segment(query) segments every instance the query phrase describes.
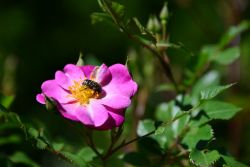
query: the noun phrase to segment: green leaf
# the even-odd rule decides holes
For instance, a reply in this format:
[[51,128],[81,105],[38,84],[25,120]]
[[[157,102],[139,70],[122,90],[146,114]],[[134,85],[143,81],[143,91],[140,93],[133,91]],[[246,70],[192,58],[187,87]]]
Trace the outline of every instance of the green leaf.
[[81,157],[85,160],[83,161],[89,162],[93,160],[96,155],[94,151],[89,147],[86,147],[82,148],[82,149],[78,151],[77,156]]
[[0,96],[1,97],[0,100],[0,104],[3,106],[8,109],[14,100],[15,98],[15,96]]
[[31,137],[36,138],[40,135],[39,134],[38,130],[36,130],[36,129],[31,127],[31,128],[28,129],[28,132]]
[[250,28],[250,22],[248,21],[242,21],[239,25],[231,27],[223,36],[221,39],[221,41],[219,43],[220,47],[223,47],[227,45],[235,38],[241,33],[245,31]]
[[21,143],[22,139],[19,135],[13,134],[14,135],[0,137],[0,146],[8,144],[17,144]]
[[157,128],[155,132],[155,135],[159,135],[165,132],[166,128],[167,127],[161,126]]
[[11,156],[8,158],[14,163],[19,164],[23,164],[30,167],[39,167],[39,165],[28,157],[27,155],[22,152],[18,151],[16,152]]
[[75,164],[80,167],[86,167],[88,166],[85,160],[84,161],[84,157],[80,156],[77,154],[71,153],[66,151],[62,151],[64,152],[61,152],[64,156],[70,160]]
[[206,88],[202,90],[201,89],[200,96],[201,96],[200,99],[203,100],[209,100],[215,97],[219,94],[226,89],[230,88],[230,87],[235,84],[227,84],[229,85],[218,86],[214,86]]
[[107,22],[111,22],[112,24],[112,20],[110,16],[105,13],[101,13],[95,12],[96,13],[92,13],[90,17],[91,17],[91,23],[93,24],[97,24],[95,23],[106,21]]
[[116,2],[112,1],[111,4],[111,8],[117,16],[118,18],[122,20],[124,18],[125,14],[125,7],[122,5]]
[[143,27],[137,18],[133,18],[129,20],[126,26],[126,28],[130,33],[135,34],[141,34],[143,31]]
[[192,56],[191,56],[189,60],[187,69],[185,70],[185,74],[184,85],[189,86],[191,86],[199,75],[200,72],[204,70],[205,66],[206,67],[210,60],[212,56],[216,54],[218,51],[218,47],[215,45],[206,45],[201,49],[200,54]]
[[26,132],[25,129],[26,131],[25,127],[20,118],[21,117],[17,116],[19,115],[13,112],[5,111],[4,112],[0,112],[0,117],[2,117],[5,123],[9,123],[12,124],[12,125],[22,129]]
[[150,32],[141,24],[137,18],[134,18],[130,19],[125,28],[132,34],[137,36],[138,37],[151,42],[154,44],[156,44],[156,39],[154,35]]
[[140,136],[142,136],[155,130],[154,122],[152,120],[146,119],[144,120],[139,122],[137,130],[137,134]]
[[[169,133],[174,135],[174,137],[177,137],[181,132],[185,126],[188,121],[190,117],[187,115],[182,116],[180,119],[179,116],[184,114],[185,111],[181,111],[179,107],[175,105],[175,102],[173,101],[168,102],[170,103],[163,103],[160,105],[159,106],[156,111],[156,116],[157,120],[164,122],[156,129],[155,134],[155,135],[159,135],[163,133],[167,133],[166,130]],[[174,120],[175,120],[173,123],[172,121]],[[179,118],[176,120],[174,119]],[[170,131],[172,132],[169,132]]]
[[220,155],[217,150],[209,151],[200,151],[196,149],[193,149],[190,153],[190,158],[191,162],[198,166],[205,167],[209,167],[215,163],[220,157]]
[[211,119],[223,119],[227,120],[231,118],[238,112],[242,109],[232,104],[224,102],[216,101],[206,101],[201,107]]
[[48,144],[45,142],[43,141],[45,140],[37,139],[36,140],[36,147],[39,149],[43,150],[47,148]]
[[[0,104],[0,113],[1,114],[1,112],[7,112],[8,111],[4,106]],[[1,116],[1,115],[0,115],[0,116]]]
[[197,143],[202,140],[210,140],[213,136],[213,131],[210,125],[204,125],[206,126],[199,127],[195,126],[197,127],[191,127],[191,131],[190,129],[187,134],[185,136],[182,141],[182,143],[187,145],[188,147],[192,149],[196,147]]
[[221,155],[221,156],[227,165],[229,167],[248,167],[248,166],[237,161],[232,157],[227,156],[223,155]]
[[240,49],[237,45],[236,47],[229,48],[223,51],[222,51],[211,59],[214,59],[212,60],[220,64],[224,65],[228,65],[235,61],[238,57],[239,59],[240,53]]
[[195,84],[192,89],[192,95],[196,97],[197,96],[199,96],[201,90],[202,90],[208,87],[215,86],[219,84],[219,73],[216,71],[211,71],[207,73],[200,78]]
[[34,128],[30,127],[32,128],[29,128],[28,133],[31,138],[32,139],[34,140],[37,148],[40,149],[44,150],[45,149],[48,147],[51,147],[49,148],[53,149],[53,144],[51,144],[51,143],[44,134],[43,131],[43,129],[39,129],[39,131]]
[[54,150],[58,152],[59,151],[60,151],[64,148],[64,144],[62,143],[53,143],[52,145]]
[[99,3],[100,6],[104,11],[105,12],[112,17],[113,21],[118,24],[123,24],[123,20],[125,15],[125,7],[122,5],[116,2],[115,2],[108,0],[100,0]]
[[150,161],[146,155],[142,153],[136,152],[132,152],[125,154],[125,156],[123,158],[124,161],[130,164],[138,166],[150,166]]
[[[179,109],[178,108],[174,108],[174,102],[172,101],[173,102],[166,103],[162,103],[159,105],[158,106],[156,110],[156,119],[159,121],[169,121],[173,118],[172,113],[173,112],[178,112]],[[173,111],[174,110],[176,111]]]

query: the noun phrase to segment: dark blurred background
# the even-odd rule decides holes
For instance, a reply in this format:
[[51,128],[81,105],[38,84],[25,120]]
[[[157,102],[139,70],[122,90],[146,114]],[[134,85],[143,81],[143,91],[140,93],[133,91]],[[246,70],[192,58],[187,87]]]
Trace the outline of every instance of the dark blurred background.
[[[97,1],[93,0],[22,0],[0,0],[0,76],[2,93],[9,95],[16,94],[16,98],[11,108],[11,110],[20,114],[25,119],[36,118],[51,124],[57,133],[63,132],[63,130],[55,127],[55,120],[46,116],[44,108],[35,101],[36,94],[40,92],[40,86],[43,81],[48,79],[52,79],[56,70],[63,68],[65,64],[72,63],[76,63],[80,52],[82,52],[87,63],[94,63],[103,62],[109,65],[116,63],[125,63],[128,50],[132,47],[139,47],[132,42],[128,40],[126,36],[117,30],[112,24],[106,23],[91,24],[90,13],[100,11]],[[250,0],[169,0],[168,3],[171,16],[168,26],[171,41],[183,43],[188,49],[194,52],[198,52],[203,45],[217,42],[221,36],[230,26],[239,24],[242,20],[250,19]],[[250,139],[250,76],[248,68],[250,64],[250,32],[248,31],[240,36],[241,42],[241,58],[229,67],[220,69],[223,74],[225,82],[237,82],[239,83],[227,97],[228,100],[241,106],[244,110],[235,118],[229,122],[219,122],[213,123],[217,126],[215,134],[222,146],[227,148],[230,152],[241,160],[247,162],[250,155],[250,147],[249,143]],[[118,0],[127,7],[127,17],[136,16],[145,25],[150,14],[158,14],[164,2],[163,0],[146,1],[144,0]],[[172,60],[173,64],[178,64],[185,63],[185,57],[179,52],[170,52],[170,57]]]

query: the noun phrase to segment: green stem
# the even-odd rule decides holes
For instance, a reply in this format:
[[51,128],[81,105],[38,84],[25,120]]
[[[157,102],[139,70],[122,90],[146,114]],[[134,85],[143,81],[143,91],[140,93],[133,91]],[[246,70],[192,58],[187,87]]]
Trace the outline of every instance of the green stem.
[[116,152],[120,149],[130,144],[143,138],[151,135],[154,134],[155,130],[153,131],[152,131],[144,135],[133,139],[127,142],[121,144],[115,148],[111,150],[111,151],[107,154],[102,158],[106,159],[112,155],[112,154]]
[[103,159],[103,157],[101,153],[97,150],[93,140],[92,130],[91,129],[87,129],[88,132],[85,132],[84,130],[84,136],[85,136],[87,140],[86,141],[87,145],[91,148],[100,159]]
[[127,31],[126,27],[119,22],[117,18],[118,18],[112,11],[106,1],[107,0],[102,0],[103,5],[104,5],[107,10],[106,12],[111,16],[114,22],[129,38],[139,44],[143,47],[149,50],[152,54],[156,56],[160,62],[164,70],[167,77],[174,86],[177,93],[179,93],[179,91],[177,83],[174,78],[173,74],[168,61],[159,53],[156,47],[152,47],[152,46],[142,41],[128,31]]
[[[114,153],[120,149],[128,145],[145,137],[147,137],[155,133],[156,130],[154,130],[144,135],[133,139],[127,142],[121,144],[115,148],[113,149],[104,156],[103,158],[106,159]],[[198,105],[189,110],[182,113],[183,114],[178,115],[175,117],[170,121],[162,124],[162,125],[166,126],[170,125],[176,121],[177,120],[186,115],[191,113],[193,111],[200,106],[201,103],[198,104]]]

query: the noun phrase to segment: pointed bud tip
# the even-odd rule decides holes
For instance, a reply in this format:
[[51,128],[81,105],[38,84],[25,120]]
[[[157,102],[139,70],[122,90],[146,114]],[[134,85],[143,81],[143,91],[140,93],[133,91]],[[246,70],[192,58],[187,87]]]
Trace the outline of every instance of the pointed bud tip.
[[167,19],[169,14],[168,10],[168,6],[167,2],[165,2],[162,9],[160,13],[160,19],[165,20]]

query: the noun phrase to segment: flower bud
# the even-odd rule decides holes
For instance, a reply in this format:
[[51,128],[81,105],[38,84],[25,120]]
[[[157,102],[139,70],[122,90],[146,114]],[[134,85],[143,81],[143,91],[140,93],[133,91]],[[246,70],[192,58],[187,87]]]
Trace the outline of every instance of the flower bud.
[[167,20],[168,18],[169,13],[168,12],[167,2],[165,2],[163,7],[160,13],[160,19],[163,20]]
[[161,25],[157,17],[155,16],[153,16],[153,20],[154,28],[156,33],[160,32],[161,28]]
[[154,32],[154,22],[152,16],[150,16],[148,21],[147,24],[147,29],[153,32]]

